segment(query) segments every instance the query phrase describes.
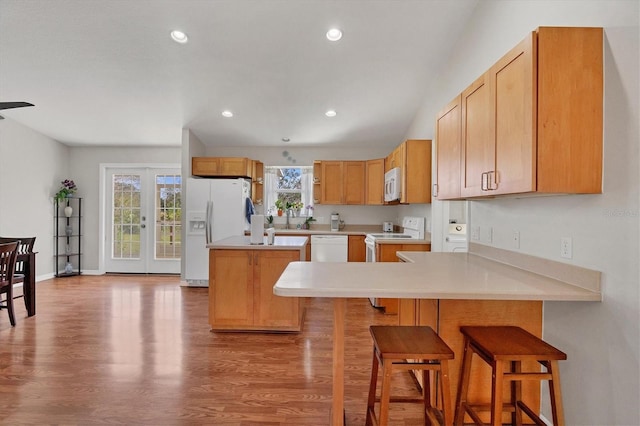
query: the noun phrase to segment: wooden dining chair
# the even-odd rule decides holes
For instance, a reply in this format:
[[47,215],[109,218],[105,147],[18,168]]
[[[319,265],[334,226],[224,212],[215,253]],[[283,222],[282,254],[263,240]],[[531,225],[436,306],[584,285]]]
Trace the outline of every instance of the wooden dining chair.
[[6,294],[6,307],[8,311],[11,325],[15,327],[15,318],[13,306],[13,276],[14,274],[18,242],[12,242],[14,243],[0,244],[0,294]]
[[[32,284],[25,282],[25,278],[31,265],[28,263],[34,260],[31,260],[35,243],[36,237],[0,237],[0,244],[3,244],[15,242],[17,243],[17,251],[14,274],[13,277],[13,284],[23,283],[23,296],[15,296],[18,297],[24,297],[25,306],[29,312],[30,310],[29,302],[26,294],[31,289],[27,287]],[[35,279],[35,277],[30,277],[30,279]]]

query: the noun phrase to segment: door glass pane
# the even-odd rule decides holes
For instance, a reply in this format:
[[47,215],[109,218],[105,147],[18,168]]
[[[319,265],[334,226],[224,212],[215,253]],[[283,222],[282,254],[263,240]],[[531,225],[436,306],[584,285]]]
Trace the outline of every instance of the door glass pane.
[[113,214],[112,230],[113,234],[112,259],[140,259],[140,229],[141,207],[140,203],[141,179],[141,175],[125,174],[114,174],[112,184],[113,192],[112,196],[113,202],[112,210]]
[[181,175],[172,175],[164,174],[155,176],[155,230],[154,234],[155,240],[154,246],[155,248],[154,255],[156,259],[180,259],[181,253]]

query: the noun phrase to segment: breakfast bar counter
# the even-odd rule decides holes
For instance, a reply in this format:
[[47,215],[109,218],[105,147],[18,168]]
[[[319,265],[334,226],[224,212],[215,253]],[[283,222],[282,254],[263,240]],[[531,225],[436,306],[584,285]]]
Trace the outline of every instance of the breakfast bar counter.
[[[431,325],[455,352],[455,362],[451,368],[452,393],[455,401],[458,367],[462,357],[462,341],[459,331],[459,325],[519,325],[540,338],[542,334],[542,302],[547,301],[567,301],[600,302],[599,273],[572,267],[569,274],[564,265],[556,263],[544,269],[551,271],[550,277],[511,264],[494,259],[502,255],[498,252],[494,258],[468,253],[400,252],[398,256],[405,262],[391,263],[331,263],[293,262],[289,264],[274,286],[273,293],[279,296],[306,297],[328,297],[334,299],[333,386],[332,425],[343,425],[344,389],[344,323],[347,297],[385,297],[400,298],[403,307],[409,302],[414,308],[410,316],[420,325]],[[524,394],[533,398],[533,407],[539,407],[539,385],[533,384]],[[480,381],[480,386],[471,393],[481,399],[485,397],[487,384]],[[563,277],[570,276],[585,277],[583,285]],[[538,268],[540,259],[533,258],[526,261]],[[480,365],[477,374],[485,373]],[[400,312],[401,323],[406,313]],[[543,260],[545,266],[550,261]]]

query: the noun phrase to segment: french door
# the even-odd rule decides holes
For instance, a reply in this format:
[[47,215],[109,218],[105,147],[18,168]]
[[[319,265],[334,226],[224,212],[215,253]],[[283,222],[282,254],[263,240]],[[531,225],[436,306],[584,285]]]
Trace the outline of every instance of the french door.
[[106,231],[105,272],[142,273],[180,273],[181,247],[181,177],[179,169],[157,168],[106,168],[106,193],[105,216]]

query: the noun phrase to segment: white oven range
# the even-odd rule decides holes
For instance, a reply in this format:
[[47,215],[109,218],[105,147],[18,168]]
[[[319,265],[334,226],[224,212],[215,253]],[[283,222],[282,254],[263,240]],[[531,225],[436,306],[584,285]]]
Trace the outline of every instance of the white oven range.
[[[367,234],[365,239],[366,253],[366,262],[376,262],[376,242],[384,241],[400,241],[404,239],[424,239],[425,225],[425,217],[414,217],[408,216],[403,219],[402,225],[404,229],[404,231],[400,233],[388,232],[371,234]],[[377,298],[370,298],[371,304],[375,307],[379,306]]]

